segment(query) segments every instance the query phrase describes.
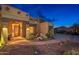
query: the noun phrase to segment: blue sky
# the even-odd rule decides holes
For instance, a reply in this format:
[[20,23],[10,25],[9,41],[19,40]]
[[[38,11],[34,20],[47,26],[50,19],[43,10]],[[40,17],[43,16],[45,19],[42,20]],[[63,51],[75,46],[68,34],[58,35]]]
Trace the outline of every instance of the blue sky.
[[[10,5],[16,8],[18,8],[26,12],[27,12],[32,16],[36,18],[38,17],[38,15],[37,11],[40,10],[44,17],[49,18],[45,20],[47,21],[49,21],[53,23],[54,23],[55,28],[56,27],[63,26],[70,26],[75,23],[77,22],[78,24],[79,18],[79,5],[77,4],[12,4]],[[54,22],[52,19],[55,19]],[[51,18],[51,21],[50,20]]]

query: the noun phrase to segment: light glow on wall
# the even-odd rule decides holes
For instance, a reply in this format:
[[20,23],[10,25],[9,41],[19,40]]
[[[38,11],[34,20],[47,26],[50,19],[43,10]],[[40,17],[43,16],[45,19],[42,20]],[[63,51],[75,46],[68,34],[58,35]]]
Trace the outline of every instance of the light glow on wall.
[[31,33],[34,33],[34,27],[30,26],[26,28],[26,38],[28,39],[29,38]]
[[20,22],[16,22],[18,23],[13,23],[12,26],[12,37],[18,36],[22,36],[22,23]]
[[2,28],[0,40],[0,47],[3,46],[8,38],[8,30],[5,26],[4,28]]

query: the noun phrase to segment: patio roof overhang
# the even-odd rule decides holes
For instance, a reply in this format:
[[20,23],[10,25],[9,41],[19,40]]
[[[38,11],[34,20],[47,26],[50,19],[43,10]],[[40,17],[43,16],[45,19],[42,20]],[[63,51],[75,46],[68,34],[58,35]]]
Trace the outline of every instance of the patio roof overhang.
[[1,14],[3,18],[6,18],[18,20],[24,21],[28,21],[28,17],[19,17],[17,14],[17,16],[5,13],[6,14],[2,13]]

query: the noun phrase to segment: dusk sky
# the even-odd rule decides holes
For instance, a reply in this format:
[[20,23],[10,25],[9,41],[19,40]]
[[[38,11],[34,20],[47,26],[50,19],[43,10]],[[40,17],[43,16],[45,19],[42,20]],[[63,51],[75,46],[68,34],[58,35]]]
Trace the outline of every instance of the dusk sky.
[[[63,26],[70,26],[75,23],[77,22],[78,24],[79,18],[79,5],[75,4],[77,5],[69,5],[65,4],[67,5],[59,4],[61,5],[57,4],[37,4],[39,5],[33,4],[15,4],[11,5],[11,6],[21,9],[23,11],[27,12],[32,16],[36,18],[37,18],[38,15],[37,10],[40,10],[41,12],[44,16],[44,17],[49,18],[45,20],[48,21],[49,21],[53,23],[54,23],[55,28],[56,27]],[[54,19],[56,19],[54,21],[50,21],[50,20]]]

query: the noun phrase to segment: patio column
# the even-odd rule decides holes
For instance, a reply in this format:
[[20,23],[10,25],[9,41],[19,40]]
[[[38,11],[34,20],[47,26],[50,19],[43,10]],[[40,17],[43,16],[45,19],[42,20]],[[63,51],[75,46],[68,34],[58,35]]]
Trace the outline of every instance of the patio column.
[[23,22],[22,27],[22,36],[25,37],[26,37],[26,24],[27,23]]

